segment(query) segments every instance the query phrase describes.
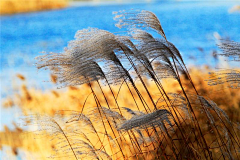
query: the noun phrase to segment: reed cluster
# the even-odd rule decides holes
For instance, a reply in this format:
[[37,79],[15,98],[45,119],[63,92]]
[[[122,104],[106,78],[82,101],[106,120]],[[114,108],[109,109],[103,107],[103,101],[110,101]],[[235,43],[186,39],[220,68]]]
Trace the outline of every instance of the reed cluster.
[[[42,94],[34,95],[24,86],[17,102],[8,101],[9,106],[16,104],[30,107],[25,112],[24,122],[29,126],[33,126],[34,131],[41,137],[49,137],[54,144],[50,158],[77,159],[238,159],[240,146],[239,139],[240,130],[239,124],[231,121],[233,117],[227,115],[225,111],[214,102],[210,97],[216,97],[227,106],[223,109],[228,110],[229,105],[239,110],[239,93],[237,89],[239,84],[239,73],[237,69],[232,75],[222,73],[220,78],[225,80],[221,83],[215,82],[218,77],[209,79],[208,84],[221,88],[220,83],[224,86],[221,90],[228,91],[229,97],[238,97],[231,102],[226,101],[220,96],[212,96],[204,86],[207,82],[202,78],[195,80],[190,74],[179,51],[167,38],[158,19],[152,12],[132,10],[128,12],[124,11],[116,12],[115,20],[118,22],[116,26],[120,28],[124,27],[128,30],[125,35],[116,35],[107,31],[94,28],[90,28],[78,31],[63,53],[52,53],[37,57],[38,63],[36,64],[39,69],[50,69],[54,75],[53,79],[59,87],[70,87],[67,94],[69,101],[62,100],[64,95],[54,91],[44,98]],[[228,42],[219,44],[224,51],[224,55],[238,56],[239,43]],[[148,32],[149,30],[157,32],[161,38],[155,38]],[[33,114],[38,105],[42,105],[36,110],[43,110],[37,114]],[[51,109],[47,109],[49,101],[53,105]],[[235,92],[229,89],[236,88]],[[40,100],[47,99],[46,103]],[[204,73],[199,73],[201,78]],[[172,88],[168,87],[170,82]]]

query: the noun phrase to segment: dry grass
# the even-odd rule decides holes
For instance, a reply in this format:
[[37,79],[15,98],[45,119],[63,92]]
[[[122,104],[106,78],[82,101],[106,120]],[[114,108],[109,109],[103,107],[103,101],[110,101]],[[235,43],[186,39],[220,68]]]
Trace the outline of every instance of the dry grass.
[[68,0],[1,0],[0,3],[0,15],[10,14],[21,13],[38,11],[56,9],[58,9],[66,7],[68,4]]
[[[96,105],[89,86],[87,84],[76,87],[77,86],[71,86],[65,89],[48,90],[44,91],[34,89],[25,85],[19,86],[18,92],[13,96],[8,97],[3,100],[3,105],[5,108],[17,106],[21,108],[27,112],[28,111],[35,113],[45,113],[49,115],[53,115],[59,110],[72,110],[81,111],[83,105],[86,99],[87,99],[85,106],[89,107],[93,107]],[[233,116],[234,113],[228,112],[228,110],[232,110],[239,111],[240,103],[240,91],[237,89],[231,89],[227,83],[221,85],[215,86],[209,86],[208,83],[209,72],[214,71],[206,66],[200,69],[194,68],[191,69],[190,72],[197,90],[199,91],[200,95],[204,95],[218,104],[220,108],[224,109],[227,113]],[[120,90],[118,100],[119,105],[122,107],[130,106],[133,110],[137,109],[134,103],[133,99],[129,98],[131,95],[126,85],[123,85]],[[163,82],[166,87],[166,91],[170,93],[181,93],[181,89],[178,85],[176,81],[169,79]],[[157,100],[159,97],[159,92],[153,81],[146,80],[147,87],[151,90],[154,100]],[[111,106],[115,106],[115,102],[108,87],[104,86],[103,90],[108,98],[109,97],[108,101]],[[103,106],[107,106],[104,97],[100,96],[99,99]],[[118,93],[120,86],[113,86],[113,91],[115,95]],[[144,90],[139,82],[137,86],[141,92]],[[240,121],[239,117],[235,115],[234,121]],[[140,100],[138,99],[136,94],[133,95],[140,105]],[[186,85],[186,89],[190,92],[194,91]],[[22,80],[26,78],[18,73],[17,77],[21,77]],[[151,99],[146,99],[146,102],[149,103]],[[57,76],[50,75],[51,79]],[[96,92],[100,93],[100,90],[96,90]]]
[[[153,13],[146,11],[136,11],[132,10],[128,12],[122,11],[116,13],[117,26],[128,28],[130,36],[115,35],[107,31],[91,28],[78,31],[75,36],[75,40],[71,41],[62,53],[52,53],[37,57],[37,67],[51,70],[54,75],[51,76],[52,81],[62,87],[69,87],[65,90],[43,92],[27,88],[24,84],[14,98],[8,98],[4,103],[6,107],[16,106],[20,107],[25,115],[23,122],[38,135],[42,138],[50,138],[50,146],[54,143],[54,147],[47,147],[44,151],[51,153],[51,158],[84,159],[212,159],[237,159],[240,147],[239,138],[240,133],[238,121],[239,105],[239,70],[217,71],[209,77],[209,68],[188,70],[178,49],[168,41],[159,20]],[[231,57],[235,60],[239,54],[240,44],[232,41],[221,41],[219,46],[224,52],[224,56]],[[161,35],[162,39],[155,38],[147,32],[135,27],[151,29]],[[24,80],[23,76],[18,75],[19,79]],[[3,136],[6,140],[6,133],[2,133]],[[15,152],[16,146],[13,146]]]
[[[0,134],[1,139],[0,137],[3,152],[9,152],[5,154],[9,155],[9,159],[14,159],[16,155],[20,156],[20,148],[24,153],[24,157],[21,156],[21,158],[28,159],[30,160],[34,158],[44,159],[48,159],[49,154],[55,146],[53,141],[52,140],[51,142],[49,137],[44,137],[44,142],[42,138],[36,138],[36,134],[29,132],[27,133],[17,126],[16,126],[15,130],[9,130],[7,126],[5,126],[4,129]],[[7,150],[4,146],[10,146],[12,150]],[[7,159],[7,156],[3,158]],[[47,141],[49,143],[44,143]]]
[[[26,115],[35,113],[36,114],[46,114],[53,117],[58,110],[68,110],[81,111],[85,100],[88,96],[85,106],[86,106],[84,113],[86,113],[97,106],[96,105],[89,86],[88,85],[84,85],[77,87],[69,87],[66,89],[41,91],[34,89],[24,85],[19,87],[19,91],[15,96],[11,96],[5,99],[2,105],[7,108],[16,106],[22,108]],[[240,122],[240,117],[238,116],[240,113],[240,91],[236,89],[230,89],[227,83],[220,86],[209,86],[207,81],[209,74],[212,70],[207,67],[202,67],[201,69],[193,68],[190,71],[191,74],[197,89],[201,95],[205,95],[215,102],[228,114],[231,121],[236,122]],[[47,143],[40,138],[34,139],[33,133],[26,133],[16,126],[16,130],[10,131],[7,129],[0,134],[1,144],[4,145],[11,146],[13,151],[17,148],[23,149],[34,153],[35,154],[26,153],[31,160],[34,156],[43,159],[54,153],[53,151],[55,144],[52,140]],[[126,86],[124,85],[121,90],[119,95],[118,102],[120,107],[127,107],[137,110],[133,100],[129,98],[131,96]],[[178,85],[176,81],[167,80],[163,82],[166,87],[166,92],[180,93],[181,89]],[[151,90],[154,100],[157,100],[159,96],[158,90],[152,81],[146,81],[147,86]],[[104,86],[103,90],[107,97],[112,97],[108,87]],[[106,107],[106,103],[103,97],[99,97],[100,102]],[[108,101],[111,106],[116,105],[113,99],[109,98]],[[116,95],[120,86],[114,86],[113,90]],[[137,86],[139,90],[143,90],[142,86],[139,83]],[[19,79],[26,79],[22,75],[18,74]],[[149,99],[146,99],[147,103],[151,103]],[[96,138],[93,134],[89,138]],[[51,79],[56,78],[56,76],[51,76]],[[193,92],[193,90],[189,88],[189,92]],[[46,136],[45,138],[51,139],[51,137]],[[139,98],[136,102],[140,104]],[[135,94],[136,100],[138,96]],[[158,106],[162,105],[160,102]],[[199,117],[204,118],[199,115]]]

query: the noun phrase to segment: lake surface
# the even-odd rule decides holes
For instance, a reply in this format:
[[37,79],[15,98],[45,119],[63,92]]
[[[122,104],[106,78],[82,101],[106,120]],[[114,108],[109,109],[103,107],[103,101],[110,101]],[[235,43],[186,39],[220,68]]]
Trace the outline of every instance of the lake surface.
[[[67,46],[68,41],[72,40],[77,30],[79,30],[90,27],[94,27],[114,32],[123,31],[115,27],[112,12],[114,11],[134,9],[142,9],[154,12],[160,20],[162,26],[169,41],[175,44],[181,52],[188,65],[189,64],[199,65],[206,64],[214,66],[214,61],[210,54],[212,50],[217,49],[214,33],[219,33],[223,38],[228,37],[233,40],[240,41],[240,13],[227,13],[230,8],[237,4],[236,2],[164,2],[120,4],[84,5],[78,5],[59,10],[30,13],[6,16],[1,16],[1,37],[0,35],[1,49],[1,97],[11,94],[12,86],[20,81],[15,78],[17,73],[23,74],[27,79],[26,83],[33,87],[41,89],[55,87],[50,83],[45,83],[42,81],[49,81],[49,72],[45,71],[38,71],[34,66],[35,61],[34,57],[41,55],[41,51],[50,52],[62,52],[64,47]],[[2,123],[9,123],[9,119],[6,119],[7,115],[12,115],[12,111],[7,111],[2,119]],[[202,48],[203,52],[197,48]],[[0,116],[3,117],[3,111]]]

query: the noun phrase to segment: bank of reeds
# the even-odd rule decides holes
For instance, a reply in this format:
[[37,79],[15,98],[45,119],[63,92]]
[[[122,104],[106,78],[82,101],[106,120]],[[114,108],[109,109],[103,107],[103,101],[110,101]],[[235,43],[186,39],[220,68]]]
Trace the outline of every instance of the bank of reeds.
[[[56,81],[59,87],[71,86],[64,95],[54,91],[49,95],[35,94],[23,86],[18,103],[10,100],[5,104],[24,106],[26,116],[24,120],[27,125],[34,126],[35,131],[41,137],[49,137],[55,145],[50,158],[78,159],[239,159],[240,142],[239,137],[239,125],[232,120],[239,117],[229,117],[224,110],[229,111],[229,105],[235,112],[239,111],[239,97],[238,90],[231,91],[230,88],[239,84],[239,79],[229,79],[227,74],[220,78],[224,80],[221,86],[212,82],[219,77],[211,77],[208,82],[202,78],[205,73],[198,73],[201,78],[197,79],[187,68],[179,51],[167,38],[158,19],[153,13],[146,11],[137,11],[133,10],[128,12],[122,11],[116,13],[117,27],[124,27],[128,29],[127,35],[115,35],[107,31],[93,28],[85,29],[77,32],[74,40],[70,42],[64,53],[52,53],[38,57],[37,67],[51,70],[57,77]],[[154,38],[147,30],[157,31],[162,38]],[[213,100],[216,96],[226,107],[219,107]],[[226,92],[224,98],[214,93],[220,90]],[[238,77],[238,70],[231,77]],[[232,46],[237,52],[238,44]],[[206,83],[214,86],[210,88]],[[71,87],[82,85],[78,88]],[[229,102],[226,97],[231,97]],[[230,41],[225,47],[229,47]]]
[[21,13],[30,12],[47,10],[64,8],[65,7],[68,5],[68,0],[1,0],[0,3],[0,15],[13,14],[17,13]]

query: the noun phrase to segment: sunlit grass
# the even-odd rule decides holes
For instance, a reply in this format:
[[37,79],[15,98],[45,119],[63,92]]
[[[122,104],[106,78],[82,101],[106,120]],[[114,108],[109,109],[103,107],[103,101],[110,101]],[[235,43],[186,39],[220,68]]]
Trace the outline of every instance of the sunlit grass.
[[38,11],[56,9],[63,8],[67,6],[68,4],[68,0],[1,0],[0,3],[0,15],[9,14],[21,13]]
[[[89,86],[86,84],[78,87],[72,86],[67,88],[59,89],[48,90],[44,91],[35,89],[25,85],[19,86],[18,94],[7,98],[3,101],[3,107],[9,107],[18,106],[24,110],[29,111],[28,110],[34,113],[46,113],[52,115],[59,110],[76,110],[81,111],[82,107],[86,100],[86,108],[96,105]],[[225,83],[221,85],[215,86],[209,86],[208,83],[209,73],[211,70],[206,67],[202,67],[202,69],[192,68],[191,73],[195,85],[200,94],[208,97],[215,102],[222,108],[227,111],[229,108],[239,109],[240,97],[240,91],[237,89],[233,89],[229,88],[229,84]],[[123,107],[130,106],[134,110],[136,106],[134,104],[133,99],[128,97],[131,97],[126,85],[120,86],[112,86],[115,95],[119,94],[118,95],[118,101],[119,105]],[[166,87],[166,91],[169,92],[176,93],[176,92],[180,93],[181,89],[178,85],[176,81],[168,79],[163,82]],[[156,100],[160,97],[159,92],[153,81],[146,80],[149,90],[151,90],[152,96]],[[108,87],[103,88],[106,95],[109,98],[108,101],[111,106],[116,105]],[[107,106],[104,97],[100,96],[99,99],[103,106]],[[17,77],[20,81],[26,78],[18,73]],[[142,85],[140,83],[136,86],[141,90],[139,91],[144,90]],[[140,104],[139,100],[136,94],[134,96],[138,103]],[[193,92],[193,90],[187,87],[186,88],[189,92]],[[145,94],[147,104],[150,100],[149,100]],[[55,76],[51,75],[50,77],[51,81]],[[99,89],[95,91],[99,93],[101,92]],[[93,83],[93,85],[98,85]]]
[[[83,85],[79,87],[69,87],[65,89],[60,89],[43,91],[32,88],[26,84],[19,86],[16,96],[11,96],[5,99],[3,102],[4,107],[20,107],[25,115],[34,114],[46,114],[53,117],[59,110],[66,110],[81,111],[86,99],[85,109],[84,107],[83,113],[87,113],[96,107],[95,101],[90,88],[88,85]],[[218,104],[229,116],[231,121],[235,122],[240,121],[240,117],[238,116],[240,113],[240,97],[239,90],[235,89],[230,89],[227,83],[219,86],[209,86],[207,81],[209,74],[207,73],[212,71],[206,67],[202,67],[201,70],[193,67],[190,71],[196,87],[200,95],[205,95]],[[38,137],[36,140],[32,133],[26,133],[19,127],[15,124],[16,128],[13,132],[9,130],[5,126],[5,131],[1,132],[0,136],[2,145],[11,146],[13,154],[17,154],[19,152],[14,152],[18,148],[25,150],[30,159],[34,156],[44,159],[54,153],[53,150],[56,147],[54,141],[50,141],[51,136]],[[119,92],[120,86],[114,86],[113,91],[116,96],[119,91],[118,103],[120,107],[128,107],[134,110],[137,110],[133,100],[126,86],[127,85],[123,85]],[[163,82],[167,92],[180,93],[181,90],[176,81],[168,79]],[[153,82],[145,79],[147,86],[151,91],[153,99],[156,101],[160,95],[157,88]],[[109,88],[105,86],[103,90],[108,98],[109,105],[113,107],[116,105],[114,100],[111,95]],[[197,112],[197,116],[199,119],[200,125],[205,126],[204,118]],[[99,142],[95,134],[90,134],[88,137],[95,140],[93,143]],[[104,106],[107,106],[103,96],[99,96],[100,103]],[[25,81],[25,77],[19,74],[17,76],[20,81]],[[144,89],[143,88],[140,83],[136,83],[140,91]],[[186,90],[190,93],[194,91],[186,86]],[[135,93],[134,95],[139,105],[140,101]],[[100,90],[96,90],[96,94],[101,95]],[[51,76],[50,79],[54,80],[56,76]],[[93,83],[93,87],[97,89],[97,85]],[[19,121],[20,127],[24,121]],[[162,105],[160,101],[157,106],[159,107]],[[146,99],[147,103],[150,103],[150,99]],[[101,139],[105,137],[100,134]],[[105,131],[98,130],[100,133]],[[142,105],[140,110],[143,110]],[[143,94],[146,98],[148,96]],[[154,157],[149,156],[150,159]],[[127,145],[131,147],[131,144]],[[106,149],[110,151],[110,148]],[[64,159],[66,157],[60,157]],[[121,144],[126,146],[126,144]]]

